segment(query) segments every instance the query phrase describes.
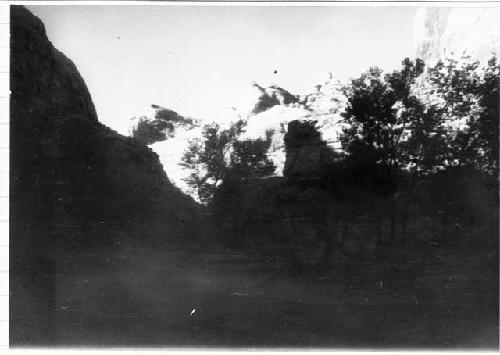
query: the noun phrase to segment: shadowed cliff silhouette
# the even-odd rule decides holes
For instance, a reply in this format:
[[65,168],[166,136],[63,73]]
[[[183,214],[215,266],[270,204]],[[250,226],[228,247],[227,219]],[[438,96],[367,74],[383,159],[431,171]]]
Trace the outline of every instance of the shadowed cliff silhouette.
[[[99,246],[111,247],[119,243],[133,242],[163,245],[192,237],[196,231],[197,204],[189,197],[184,195],[170,183],[155,153],[138,141],[120,135],[99,122],[89,92],[75,65],[52,45],[47,37],[42,22],[22,6],[11,6],[11,70],[10,195],[11,301],[11,344],[51,343],[53,303],[55,299],[55,276],[58,267],[55,255],[60,248],[72,251]],[[128,230],[127,234],[118,234],[114,230]]]

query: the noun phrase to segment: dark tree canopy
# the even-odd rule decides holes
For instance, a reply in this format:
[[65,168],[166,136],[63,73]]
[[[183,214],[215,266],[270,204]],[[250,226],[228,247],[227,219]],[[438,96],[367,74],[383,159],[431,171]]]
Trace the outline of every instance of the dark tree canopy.
[[358,78],[353,80],[345,90],[349,104],[343,115],[348,126],[345,130],[341,139],[343,147],[348,155],[348,159],[357,165],[365,166],[378,165],[392,169],[399,167],[402,153],[400,142],[414,113],[415,99],[411,94],[411,86],[423,70],[423,62],[418,59],[414,62],[406,58],[403,63],[403,68],[399,71],[384,75],[379,68],[372,68]]
[[272,132],[268,133],[265,140],[260,139],[254,140],[238,140],[244,125],[242,121],[238,121],[229,128],[224,130],[217,124],[209,124],[204,126],[202,133],[203,138],[191,141],[182,158],[182,166],[190,170],[190,174],[186,181],[191,188],[195,189],[201,202],[207,203],[212,200],[216,191],[226,177],[231,176],[232,179],[242,179],[257,178],[271,175],[276,168],[267,156],[267,152],[271,144]]

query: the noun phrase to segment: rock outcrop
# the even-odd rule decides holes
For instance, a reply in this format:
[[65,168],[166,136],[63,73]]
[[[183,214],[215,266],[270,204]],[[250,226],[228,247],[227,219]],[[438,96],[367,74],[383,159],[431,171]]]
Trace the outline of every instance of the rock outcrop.
[[285,136],[286,158],[284,169],[284,176],[294,178],[305,178],[309,179],[321,176],[322,171],[334,160],[334,152],[327,146],[326,142],[322,139],[321,134],[316,127],[316,121],[293,121],[288,124],[288,131]]
[[[223,119],[215,121],[224,129],[229,128],[230,124],[241,120],[245,122],[242,134],[237,139],[242,140],[253,140],[260,139],[265,140],[269,132],[272,132],[272,141],[266,154],[276,168],[275,176],[283,176],[286,156],[284,139],[289,123],[296,120],[311,122],[315,121],[315,127],[321,134],[322,138],[330,148],[336,151],[341,151],[340,136],[343,126],[341,114],[347,105],[347,100],[343,92],[341,83],[328,74],[326,78],[319,83],[311,94],[300,97],[292,94],[286,90],[275,85],[264,87],[254,82],[243,93],[241,102]],[[173,130],[159,130],[155,128],[159,122],[156,118],[156,113],[160,106],[145,116],[134,119],[134,123],[131,128],[131,136],[137,136],[137,127],[139,122],[147,123],[147,130],[151,133],[149,142],[144,141],[158,154],[162,163],[173,183],[186,193],[193,193],[184,180],[189,175],[188,171],[182,168],[179,164],[190,140],[201,137],[202,120],[194,120],[188,124],[175,124]]]
[[415,21],[415,45],[416,57],[422,58],[427,65],[433,65],[439,60],[449,58],[458,59],[464,55],[470,55],[473,59],[485,62],[491,58],[495,52],[498,57],[500,50],[500,23],[498,19],[500,12],[499,7],[454,7],[428,7],[419,9]]
[[261,86],[254,82],[252,85],[258,92],[259,94],[257,101],[254,106],[250,114],[254,115],[267,110],[277,105],[286,105],[295,103],[299,101],[299,99],[296,95],[292,95],[291,93],[284,89],[275,85],[265,88]]
[[[171,185],[155,153],[134,139],[119,135],[99,122],[89,93],[83,80],[74,64],[53,46],[48,39],[42,22],[23,7],[13,6],[11,12],[11,178],[14,212],[21,205],[31,211],[22,218],[33,218],[40,213],[59,218],[59,223],[70,217],[101,221],[131,219],[166,199],[175,206],[172,211],[193,207],[193,202]],[[39,215],[44,220],[48,216]]]
[[162,233],[120,234],[125,238],[134,238],[144,242],[150,237],[155,237],[159,243],[193,234],[195,229],[186,226],[185,220],[196,218],[197,204],[170,183],[156,154],[135,139],[122,136],[100,123],[87,88],[75,65],[52,45],[46,35],[43,23],[22,6],[12,6],[11,11],[11,90],[10,141],[11,145],[10,189],[11,260],[16,260],[11,266],[11,270],[25,267],[27,262],[46,262],[53,250],[61,246],[76,248],[118,242],[116,229],[128,230],[133,225],[148,225],[151,230],[161,226]]
[[175,111],[156,105],[150,105],[153,112],[149,115],[145,115],[138,117],[133,117],[129,135],[141,141],[145,144],[148,145],[166,140],[175,136],[179,130],[190,130],[200,126],[200,122],[195,119],[181,116]]

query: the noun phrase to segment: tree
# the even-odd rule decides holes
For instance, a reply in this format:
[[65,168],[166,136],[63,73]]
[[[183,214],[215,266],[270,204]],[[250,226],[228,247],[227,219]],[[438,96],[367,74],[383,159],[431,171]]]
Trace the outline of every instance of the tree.
[[440,185],[432,187],[435,194],[435,211],[446,224],[451,224],[453,211],[457,209],[457,198],[448,187],[454,183],[460,173],[467,174],[468,167],[474,167],[493,175],[498,166],[498,83],[499,69],[495,59],[490,60],[486,66],[481,66],[479,62],[464,57],[460,59],[446,59],[429,68],[424,76],[410,84],[407,98],[402,97],[400,115],[406,117],[404,140],[399,141],[398,158],[406,173],[407,179],[402,225],[404,235],[410,202],[414,197],[415,190],[427,179],[430,183]]
[[349,156],[349,160],[361,165],[370,165],[373,163],[386,163],[388,156],[388,135],[395,116],[392,108],[396,102],[395,98],[388,85],[384,80],[380,69],[376,68],[370,68],[368,72],[362,74],[360,78],[352,80],[351,84],[346,90],[346,95],[349,103],[343,116],[347,125],[341,137],[341,141],[343,148]]
[[401,147],[400,142],[407,132],[407,126],[414,116],[414,111],[406,108],[414,106],[416,100],[411,94],[411,88],[417,77],[421,75],[425,64],[418,59],[414,62],[407,58],[402,62],[403,68],[399,71],[384,75],[380,69],[372,68],[358,79],[354,79],[345,91],[349,103],[343,116],[348,126],[344,131],[341,140],[343,147],[353,164],[364,166],[379,166],[387,169],[389,173],[400,166]]
[[486,171],[494,176],[498,176],[499,165],[498,161],[499,149],[499,131],[500,111],[499,107],[500,101],[500,65],[494,56],[488,63],[484,73],[483,80],[480,85],[478,91],[480,96],[479,103],[482,108],[479,119],[474,125],[474,129],[477,129],[479,136],[479,146],[481,157],[478,161],[481,162],[481,169]]
[[[462,198],[461,194],[452,188],[460,180],[472,181],[470,177],[481,171],[484,177],[480,186],[474,186],[476,190],[485,189],[489,176],[498,177],[499,103],[498,88],[499,67],[494,57],[485,66],[467,57],[457,59],[447,59],[428,69],[425,79],[415,90],[424,108],[413,124],[410,139],[407,143],[408,151],[412,153],[414,167],[419,169],[422,175],[428,175],[435,212],[442,218],[443,236],[449,235],[448,228],[457,224],[463,219],[463,212],[473,213],[471,205]],[[457,212],[461,210],[462,218]]]
[[203,201],[209,196],[209,192],[205,190],[206,185],[205,183],[208,178],[204,170],[203,161],[203,157],[204,149],[203,142],[199,137],[194,139],[190,140],[187,148],[182,157],[182,161],[180,165],[189,170],[189,174],[185,181],[198,195],[199,200]]
[[234,141],[232,145],[232,151],[230,154],[230,167],[234,175],[241,179],[255,178],[259,178],[272,175],[276,168],[272,161],[268,158],[267,153],[270,147],[273,131],[267,131],[265,140],[261,139],[251,140]]
[[229,155],[232,144],[241,132],[243,125],[243,121],[239,121],[226,130],[222,130],[219,124],[214,123],[205,125],[202,131],[202,138],[195,139],[190,142],[182,158],[181,166],[190,170],[190,175],[185,180],[192,188],[196,189],[201,202],[206,203],[212,199],[216,189],[222,182],[227,170]]
[[[348,105],[343,116],[348,127],[344,129],[341,141],[343,148],[347,154],[347,162],[355,177],[364,180],[360,183],[367,185],[370,190],[387,198],[395,192],[396,184],[396,178],[395,174],[403,165],[408,164],[409,160],[405,153],[405,144],[401,143],[408,138],[409,127],[423,108],[418,101],[412,94],[412,87],[419,76],[423,73],[424,63],[419,59],[412,61],[407,58],[402,62],[402,69],[385,75],[379,68],[372,68],[358,78],[353,80],[345,90],[348,101]],[[391,239],[395,239],[395,219],[396,207],[394,203],[390,210],[391,230]]]
[[419,89],[419,99],[430,109],[439,113],[441,119],[440,126],[443,131],[443,139],[446,145],[445,157],[443,167],[472,165],[487,173],[494,174],[498,169],[498,146],[499,98],[498,94],[499,76],[499,66],[494,56],[486,65],[482,65],[477,61],[473,61],[468,57],[457,59],[448,59],[439,62],[433,67],[429,68],[425,81]]
[[228,129],[224,130],[217,124],[213,123],[204,126],[202,133],[202,139],[195,139],[191,141],[182,158],[182,165],[191,171],[186,181],[190,187],[197,191],[200,201],[207,203],[212,201],[215,193],[226,178],[230,177],[232,182],[252,178],[259,178],[270,175],[275,171],[275,166],[267,156],[267,152],[271,144],[272,132],[268,133],[265,140],[261,139],[253,140],[238,140],[244,125],[243,121],[238,121]]

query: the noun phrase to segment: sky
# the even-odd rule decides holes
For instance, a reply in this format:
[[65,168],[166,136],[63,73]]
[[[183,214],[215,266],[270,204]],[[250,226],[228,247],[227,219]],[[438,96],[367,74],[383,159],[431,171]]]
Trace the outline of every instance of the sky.
[[415,56],[413,22],[417,7],[321,6],[209,6],[177,5],[119,6],[46,5],[27,7],[44,22],[48,36],[54,45],[75,63],[88,87],[96,108],[100,121],[123,134],[127,134],[132,117],[147,112],[151,104],[157,104],[177,111],[182,115],[211,120],[240,100],[245,89],[254,81],[262,85],[277,84],[296,94],[305,94],[313,91],[314,86],[330,71],[338,80],[346,80],[376,65],[386,70],[396,69],[403,58]]

